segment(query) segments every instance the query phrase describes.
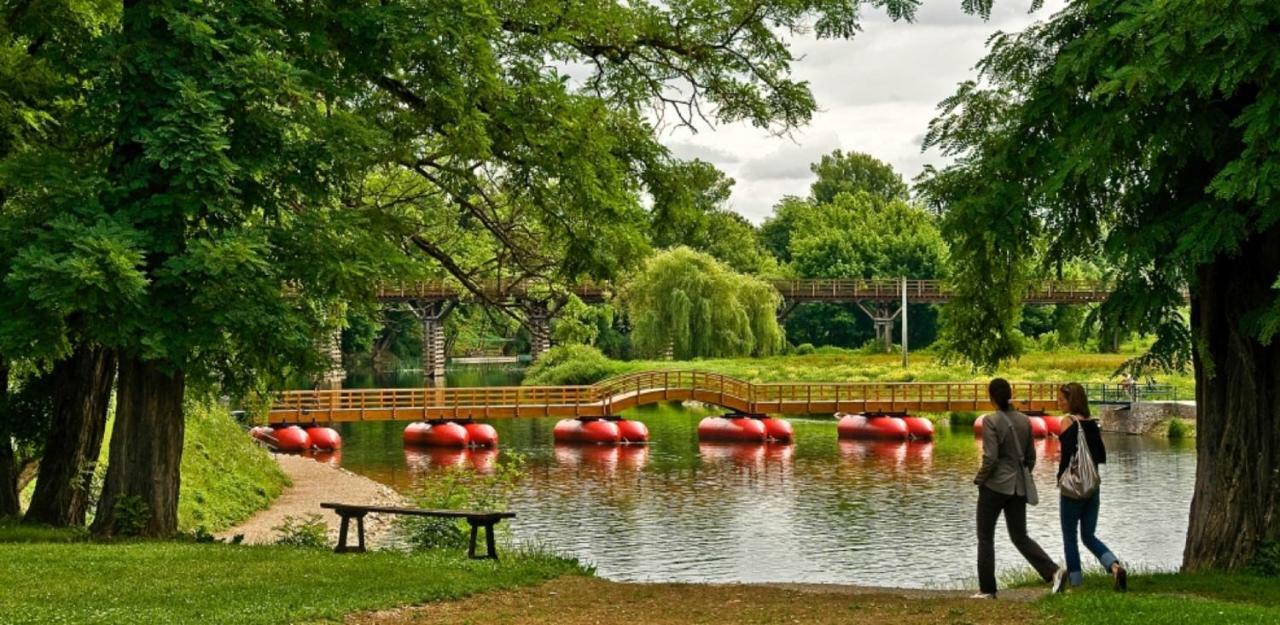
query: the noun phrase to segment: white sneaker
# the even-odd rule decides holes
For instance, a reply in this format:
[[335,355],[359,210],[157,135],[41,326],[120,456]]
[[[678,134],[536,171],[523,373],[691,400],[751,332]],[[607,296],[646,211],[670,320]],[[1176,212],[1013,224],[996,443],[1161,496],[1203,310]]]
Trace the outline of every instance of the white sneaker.
[[982,592],[970,596],[970,599],[996,599],[996,595],[993,593],[980,593]]
[[1053,577],[1051,584],[1051,593],[1057,594],[1062,592],[1067,578],[1067,571],[1064,567],[1059,566]]

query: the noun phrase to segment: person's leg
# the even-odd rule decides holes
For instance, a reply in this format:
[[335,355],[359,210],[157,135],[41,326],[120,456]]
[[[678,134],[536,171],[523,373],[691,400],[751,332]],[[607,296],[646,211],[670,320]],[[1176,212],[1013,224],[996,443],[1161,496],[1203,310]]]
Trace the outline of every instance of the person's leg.
[[1082,576],[1078,542],[1078,528],[1080,524],[1081,512],[1080,501],[1060,495],[1060,519],[1064,545],[1065,560],[1071,586],[1079,586],[1082,582]]
[[1027,533],[1026,526],[1026,499],[1021,497],[1010,497],[1005,503],[1003,510],[1009,535],[1016,548],[1046,582],[1052,582],[1059,567]]
[[1002,506],[1001,495],[984,487],[980,487],[977,508],[977,538],[978,546],[977,563],[980,591],[984,593],[995,594],[997,590],[995,573],[994,534],[996,523]]
[[[1093,497],[1088,500],[1080,501],[1080,518],[1081,540],[1085,545],[1099,560],[1103,567],[1108,573],[1112,573],[1112,566],[1119,561],[1110,550],[1096,535],[1096,529],[1099,515],[1100,503],[1100,493],[1095,493]],[[1077,569],[1079,559],[1077,553]]]

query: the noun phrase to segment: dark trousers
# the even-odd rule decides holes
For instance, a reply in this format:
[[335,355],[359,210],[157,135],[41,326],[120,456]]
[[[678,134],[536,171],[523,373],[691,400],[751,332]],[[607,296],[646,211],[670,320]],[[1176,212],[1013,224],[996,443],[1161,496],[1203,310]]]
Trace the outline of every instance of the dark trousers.
[[996,521],[1003,512],[1010,538],[1023,557],[1029,562],[1047,583],[1059,567],[1026,532],[1026,497],[1001,494],[982,485],[979,489],[977,512],[978,562],[978,574],[981,593],[996,593],[994,537]]

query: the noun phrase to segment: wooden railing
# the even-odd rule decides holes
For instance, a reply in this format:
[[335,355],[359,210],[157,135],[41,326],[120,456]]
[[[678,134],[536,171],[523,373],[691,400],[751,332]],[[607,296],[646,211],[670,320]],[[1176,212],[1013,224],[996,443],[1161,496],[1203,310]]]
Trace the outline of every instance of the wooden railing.
[[[865,383],[778,383],[756,384],[723,375],[696,371],[675,370],[639,372],[611,378],[591,386],[542,386],[316,390],[282,392],[268,414],[271,423],[528,417],[537,416],[587,417],[614,416],[636,406],[674,400],[695,400],[750,414],[813,414],[886,410],[930,411],[979,410],[990,407],[985,383],[914,383],[871,382]],[[1055,406],[1058,383],[1015,383],[1014,402],[1023,409],[1046,409]]]
[[[866,301],[901,301],[903,282],[897,279],[796,279],[771,281],[773,285],[787,301],[828,301],[843,302]],[[1026,303],[1078,303],[1101,302],[1111,294],[1110,286],[1096,281],[1049,281],[1032,286],[1022,295]],[[388,282],[379,285],[378,298],[385,300],[436,300],[470,298],[474,295],[455,283],[443,281],[423,281],[419,282]],[[954,294],[941,280],[906,280],[907,299],[914,303],[939,303],[949,301]],[[512,298],[536,297],[549,292],[547,288],[525,283],[502,285],[495,282],[485,282],[480,285],[480,292],[485,299],[498,300]],[[569,289],[576,295],[588,301],[599,301],[609,294],[608,286],[595,283],[581,283]]]

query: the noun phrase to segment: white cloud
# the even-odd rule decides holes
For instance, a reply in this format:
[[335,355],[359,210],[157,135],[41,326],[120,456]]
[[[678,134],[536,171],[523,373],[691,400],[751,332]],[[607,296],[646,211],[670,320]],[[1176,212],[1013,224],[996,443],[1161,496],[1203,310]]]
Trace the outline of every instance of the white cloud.
[[983,56],[987,39],[997,30],[1016,31],[1037,20],[1046,19],[1063,5],[1063,0],[1052,0],[1038,13],[1027,15],[1030,0],[997,0],[990,22],[960,11],[960,0],[925,0],[914,23],[894,23],[875,10],[864,15],[864,31],[850,41],[818,41],[809,36],[793,40],[794,52],[803,59],[795,65],[796,76],[810,82],[820,109],[810,124],[787,137],[777,137],[747,124],[730,124],[694,134],[678,128],[663,136],[665,142],[677,155],[711,161],[736,180],[730,206],[757,224],[767,217],[773,205],[785,195],[807,195],[811,179],[809,164],[835,148],[866,152],[891,164],[910,181],[928,164],[942,164],[942,158],[937,153],[922,153],[920,142],[938,102],[952,93],[958,83],[974,76],[972,68]]

